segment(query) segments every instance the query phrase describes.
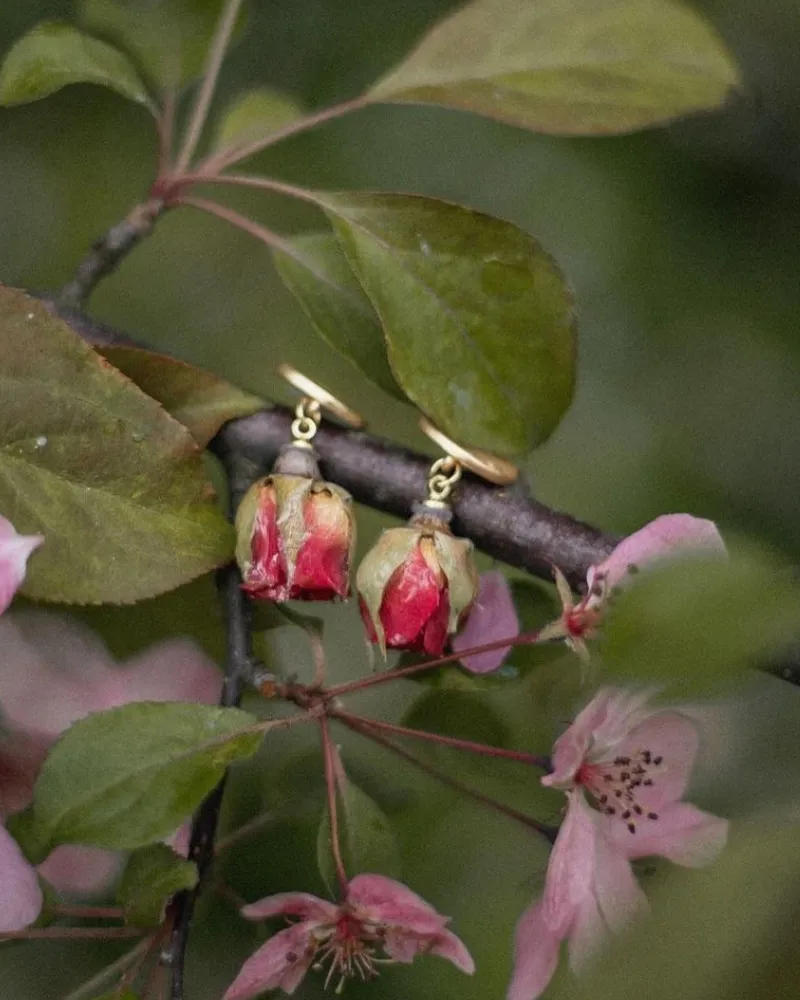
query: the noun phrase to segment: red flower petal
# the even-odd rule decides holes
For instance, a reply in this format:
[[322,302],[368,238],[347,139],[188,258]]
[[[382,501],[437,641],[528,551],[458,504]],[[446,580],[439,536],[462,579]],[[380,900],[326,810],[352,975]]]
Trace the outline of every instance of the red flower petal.
[[[394,572],[384,592],[380,610],[380,618],[385,634],[386,645],[391,648],[410,649],[427,652],[435,652],[441,629],[442,597],[446,598],[446,586],[440,573],[436,573],[426,559],[422,549],[423,540]],[[429,621],[436,619],[429,642],[426,642],[425,631]],[[446,616],[449,609],[445,609],[445,639],[446,635]]]
[[288,595],[286,587],[287,577],[285,560],[280,548],[280,538],[277,525],[277,507],[274,494],[268,486],[262,490],[253,529],[251,545],[252,564],[243,585],[244,589],[253,596],[269,600],[285,600]]

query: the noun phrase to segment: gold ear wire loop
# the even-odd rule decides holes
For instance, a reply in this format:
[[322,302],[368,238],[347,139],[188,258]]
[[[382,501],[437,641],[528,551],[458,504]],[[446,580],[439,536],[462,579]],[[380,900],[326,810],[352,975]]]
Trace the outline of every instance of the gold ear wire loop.
[[[512,462],[480,449],[466,449],[443,433],[425,417],[420,417],[420,428],[429,438],[447,453],[448,458],[458,466],[465,468],[482,478],[496,485],[510,485],[518,478],[519,470]],[[434,463],[429,481],[429,489],[431,489],[431,481],[442,469],[435,469],[438,463]],[[449,459],[440,459],[439,462],[445,462]],[[452,483],[447,496],[452,491]],[[461,475],[459,468],[457,479]]]
[[[277,369],[279,374],[304,396],[296,411],[297,422],[309,419],[318,425],[322,408],[347,425],[358,430],[366,425],[363,417],[345,404],[323,387],[307,377],[288,364],[280,364]],[[310,437],[294,434],[302,440],[310,440]],[[307,429],[307,425],[303,424],[300,430]],[[300,407],[305,407],[301,414]],[[312,407],[316,408],[315,414]]]

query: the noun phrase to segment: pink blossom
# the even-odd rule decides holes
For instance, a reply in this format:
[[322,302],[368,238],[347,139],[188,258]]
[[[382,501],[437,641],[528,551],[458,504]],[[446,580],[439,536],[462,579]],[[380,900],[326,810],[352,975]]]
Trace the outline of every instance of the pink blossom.
[[17,844],[0,823],[0,933],[7,933],[21,930],[36,921],[42,908],[43,898],[35,869],[26,860]]
[[540,632],[540,639],[565,638],[570,646],[584,659],[589,658],[585,640],[593,636],[605,610],[606,603],[614,590],[625,585],[630,576],[638,570],[652,564],[693,554],[726,555],[725,545],[714,523],[688,514],[670,514],[660,516],[618,544],[606,560],[589,568],[586,580],[586,594],[576,605],[573,601],[570,586],[558,568],[554,566],[554,576],[563,608],[561,618]]
[[601,946],[608,931],[617,932],[647,905],[632,873],[630,859],[657,854],[687,867],[711,863],[726,843],[728,822],[682,801],[700,742],[693,722],[679,712],[646,707],[652,692],[607,688],[600,690],[553,747],[553,772],[542,778],[542,784],[566,791],[567,813],[550,858],[544,895],[521,917],[517,930],[515,968],[508,1000],[531,1000],[541,994],[556,968],[561,941],[568,940],[572,967],[578,968]]
[[[10,612],[0,620],[0,647],[3,651],[3,668],[0,672],[0,704],[7,732],[0,742],[0,813],[7,814],[22,809],[30,802],[36,777],[53,741],[69,726],[90,713],[137,701],[191,701],[212,704],[218,700],[221,684],[221,673],[192,641],[174,638],[157,644],[118,666],[99,637],[91,630],[62,615],[40,611]],[[120,868],[119,854],[80,845],[59,846],[38,869],[57,890],[70,894],[91,895],[105,890]]]
[[[498,572],[487,572],[480,575],[478,594],[463,628],[452,640],[451,645],[454,652],[462,652],[474,647],[517,636],[520,630],[519,621],[509,585],[504,575]],[[477,674],[489,673],[499,668],[508,654],[511,646],[483,653],[461,656],[461,662],[466,669]]]
[[570,965],[579,971],[602,945],[609,932],[618,932],[632,919],[647,910],[646,898],[637,884],[627,857],[608,837],[600,815],[588,805],[581,792],[569,792],[566,818],[559,832],[549,861],[544,894],[521,916],[516,929],[514,970],[507,1000],[532,1000],[543,992],[556,970],[562,941],[568,940]]
[[25,578],[27,562],[33,551],[43,543],[44,539],[41,535],[26,536],[18,534],[10,521],[0,516],[0,615],[8,608],[16,592]]
[[336,980],[338,988],[349,978],[371,979],[377,975],[376,964],[387,961],[411,963],[418,953],[439,954],[470,975],[474,970],[474,962],[460,939],[446,928],[449,921],[404,885],[381,875],[361,874],[350,882],[344,901],[336,904],[302,892],[280,894],[263,899],[242,909],[243,916],[256,920],[279,916],[300,918],[298,922],[275,934],[247,960],[222,1000],[247,1000],[265,991],[279,988],[288,994],[293,994],[311,966],[327,966],[326,985]]

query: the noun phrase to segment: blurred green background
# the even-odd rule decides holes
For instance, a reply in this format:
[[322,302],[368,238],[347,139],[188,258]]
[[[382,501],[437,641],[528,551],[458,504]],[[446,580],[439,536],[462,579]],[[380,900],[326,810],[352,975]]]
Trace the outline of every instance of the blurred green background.
[[[576,402],[557,433],[528,463],[537,497],[614,532],[627,533],[663,511],[687,510],[763,540],[796,559],[800,553],[797,483],[800,448],[798,231],[800,164],[800,6],[793,0],[707,0],[702,6],[741,61],[750,93],[722,114],[625,139],[552,139],[463,114],[427,107],[375,107],[279,146],[247,167],[313,187],[397,189],[450,198],[512,220],[537,235],[565,269],[575,289],[580,321],[580,368]],[[650,881],[670,922],[645,946],[668,958],[647,986],[652,997],[797,997],[797,980],[731,976],[730,969],[751,948],[757,968],[783,966],[783,938],[750,931],[746,899],[768,923],[798,916],[799,854],[779,806],[800,796],[797,690],[765,677],[716,707],[696,799],[731,817],[748,817],[720,870],[700,875],[659,867]],[[273,399],[290,399],[273,373],[278,362],[290,361],[363,409],[374,431],[421,448],[413,411],[380,395],[318,339],[272,269],[267,249],[221,222],[186,210],[170,214],[91,301],[93,315]],[[0,281],[35,290],[54,290],[64,283],[91,242],[143,198],[153,175],[154,135],[147,113],[98,88],[73,87],[35,105],[0,112]],[[387,998],[496,998],[505,994],[513,921],[542,883],[547,847],[504,819],[481,811],[355,739],[343,738],[345,762],[396,821],[406,879],[454,921],[479,963],[472,981],[434,959],[385,972],[368,995]],[[401,57],[431,22],[455,5],[444,0],[252,0],[247,30],[222,73],[219,104],[245,86],[274,85],[313,109],[355,95]],[[224,878],[248,899],[290,888],[322,890],[313,860],[322,777],[312,733],[276,738],[236,782],[228,823],[288,800],[290,814],[225,862]],[[570,711],[577,678],[572,660],[542,666],[525,684],[481,700],[485,738],[544,752]],[[218,656],[220,632],[210,580],[139,608],[92,611],[87,616],[120,655],[174,631],[196,635]],[[60,998],[116,951],[48,943],[7,948],[0,957],[2,996],[15,1000]],[[203,904],[193,943],[188,1000],[217,1000],[244,955],[265,935],[240,923],[228,902]],[[540,816],[556,820],[560,806],[524,771],[449,757],[459,775]],[[225,201],[284,232],[321,227],[313,209],[265,195],[226,191]],[[353,610],[327,614],[331,670],[342,678],[369,669]],[[73,3],[29,0],[0,6],[0,50],[42,18],[71,16]],[[399,716],[421,689],[409,683],[362,697],[358,708]],[[282,635],[269,641],[271,663],[302,673],[309,663],[304,636]],[[690,973],[679,950],[692,920],[711,969],[708,980]],[[616,999],[641,995],[642,984],[621,974],[622,948],[605,971]],[[374,537],[385,519],[361,511],[363,545]],[[741,884],[742,913],[724,894]],[[319,995],[313,976],[299,995]],[[548,996],[567,996],[560,979]],[[709,904],[693,911],[694,892]]]

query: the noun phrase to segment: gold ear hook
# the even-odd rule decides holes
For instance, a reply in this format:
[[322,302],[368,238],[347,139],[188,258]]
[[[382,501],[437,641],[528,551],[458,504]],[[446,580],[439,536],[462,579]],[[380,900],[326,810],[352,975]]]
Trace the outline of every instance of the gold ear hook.
[[296,389],[303,394],[303,399],[296,410],[297,422],[303,421],[301,433],[294,435],[302,439],[310,440],[309,433],[309,423],[319,424],[320,408],[325,410],[344,423],[357,430],[365,426],[365,422],[361,415],[346,405],[317,383],[307,377],[288,364],[280,364],[277,372]]
[[[519,474],[518,467],[511,462],[488,452],[478,449],[466,449],[450,438],[423,416],[419,423],[421,430],[446,453],[455,465],[464,467],[478,476],[496,485],[509,485],[515,482]],[[448,471],[441,467],[431,470],[431,482],[437,473]],[[434,495],[429,481],[429,487]],[[452,483],[448,494],[452,488]]]

